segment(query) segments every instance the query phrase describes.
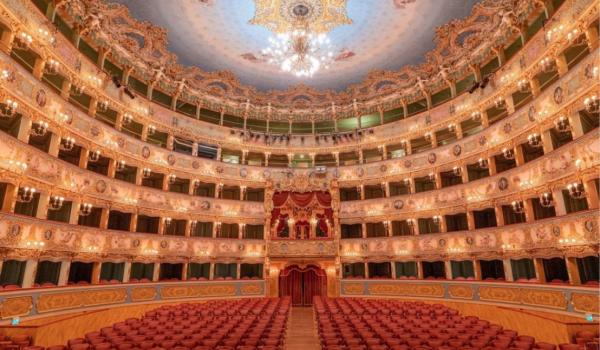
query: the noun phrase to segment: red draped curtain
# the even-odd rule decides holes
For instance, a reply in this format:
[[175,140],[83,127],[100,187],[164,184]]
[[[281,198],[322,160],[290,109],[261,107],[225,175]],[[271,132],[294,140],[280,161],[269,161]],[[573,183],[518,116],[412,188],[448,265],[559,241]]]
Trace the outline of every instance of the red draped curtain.
[[292,305],[297,306],[312,306],[313,296],[326,296],[327,290],[327,277],[325,271],[317,266],[312,265],[302,268],[294,265],[288,267],[280,273],[279,282],[279,292],[280,296],[290,296],[292,300]]
[[[331,207],[332,198],[330,192],[318,191],[304,193],[284,191],[274,193],[272,198],[274,207],[271,213],[271,227],[277,222],[276,231],[277,237],[286,238],[294,236],[296,232],[284,233],[287,228],[288,215],[282,213],[282,208],[290,199],[294,206],[302,208],[308,206],[315,199],[320,207],[323,209],[324,214],[316,214],[318,233],[317,237],[326,238],[329,234],[326,220],[333,221],[333,211]],[[302,226],[299,222],[296,226]]]

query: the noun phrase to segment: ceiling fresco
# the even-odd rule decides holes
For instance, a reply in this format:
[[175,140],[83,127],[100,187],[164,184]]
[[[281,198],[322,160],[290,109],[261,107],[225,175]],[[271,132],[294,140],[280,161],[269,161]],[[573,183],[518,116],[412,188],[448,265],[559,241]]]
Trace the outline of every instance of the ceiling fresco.
[[434,48],[434,39],[436,28],[455,19],[462,19],[470,14],[473,6],[479,0],[346,0],[346,15],[349,20],[332,28],[328,34],[332,43],[334,54],[334,63],[326,70],[321,70],[312,77],[298,78],[280,71],[278,67],[267,63],[267,59],[262,53],[273,33],[263,25],[252,24],[256,8],[254,0],[113,0],[127,6],[133,16],[139,20],[148,21],[167,30],[168,48],[175,54],[182,65],[195,66],[207,71],[231,71],[238,77],[241,83],[251,85],[260,90],[287,89],[300,83],[319,89],[344,90],[348,85],[361,82],[371,70],[397,70],[406,65],[415,65],[424,61],[425,54]]

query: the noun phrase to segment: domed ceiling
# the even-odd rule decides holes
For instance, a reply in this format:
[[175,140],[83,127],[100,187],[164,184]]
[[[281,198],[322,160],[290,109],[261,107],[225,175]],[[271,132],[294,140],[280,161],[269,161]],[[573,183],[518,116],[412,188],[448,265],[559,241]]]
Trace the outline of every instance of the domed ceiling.
[[[370,70],[397,70],[403,66],[423,63],[425,54],[434,48],[433,40],[436,28],[453,20],[468,16],[477,0],[258,0],[179,0],[175,1],[153,0],[113,0],[127,6],[133,16],[139,20],[147,21],[167,29],[169,49],[177,56],[181,65],[196,66],[207,71],[218,71],[225,70],[233,72],[242,83],[254,86],[259,90],[285,89],[302,83],[320,89],[344,90],[350,84],[361,82]],[[333,18],[324,18],[327,23],[333,59],[328,69],[321,69],[311,77],[297,77],[281,70],[278,66],[269,63],[263,51],[269,44],[269,38],[274,36],[275,24],[255,13],[259,5],[268,11],[284,3],[293,2],[321,3]],[[271,13],[272,17],[278,17],[280,13]]]

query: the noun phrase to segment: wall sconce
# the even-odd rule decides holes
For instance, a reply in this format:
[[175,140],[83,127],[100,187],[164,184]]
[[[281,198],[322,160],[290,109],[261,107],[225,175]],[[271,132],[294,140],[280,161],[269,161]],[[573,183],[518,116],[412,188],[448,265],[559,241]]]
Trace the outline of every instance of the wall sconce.
[[15,115],[18,108],[18,102],[14,101],[10,99],[7,99],[4,104],[0,107],[0,116],[4,118],[10,118],[14,116]]
[[508,160],[511,160],[515,158],[514,150],[511,148],[503,148],[502,151],[503,157]]
[[32,135],[42,137],[46,134],[47,131],[49,126],[47,122],[42,121],[38,121],[32,124],[31,133]]
[[9,160],[8,161],[8,165],[11,170],[22,173],[26,171],[28,167],[27,163],[19,161]]
[[85,86],[80,82],[76,84],[74,84],[72,85],[71,92],[73,96],[82,96],[85,91]]
[[172,174],[168,175],[168,180],[169,184],[174,184],[177,180],[177,176],[175,174]]
[[433,182],[434,181],[436,180],[436,174],[432,172],[433,173],[429,173],[428,176],[429,181]]
[[508,243],[510,244],[502,244],[501,247],[504,250],[515,250],[517,249],[517,245],[513,243]]
[[390,221],[388,220],[384,220],[383,223],[385,229],[388,230],[390,225]]
[[407,142],[406,140],[402,140],[401,139],[400,144],[403,150],[404,148],[405,152],[407,148]]
[[536,148],[541,146],[542,144],[540,135],[536,133],[534,133],[529,135],[528,136],[528,144],[531,146]]
[[432,133],[430,132],[428,132],[424,134],[424,139],[429,142],[430,140],[431,142],[432,137]]
[[360,196],[362,191],[362,187],[361,185],[357,185],[356,188],[358,195]]
[[476,122],[482,121],[481,120],[481,116],[482,118],[481,112],[477,111],[475,111],[471,113],[471,119]]
[[36,192],[36,189],[31,187],[23,187],[18,190],[17,201],[23,203],[30,203],[33,199]]
[[89,203],[82,203],[80,206],[79,211],[79,215],[83,217],[88,216],[91,214],[93,206]]
[[53,59],[48,59],[44,64],[43,70],[44,74],[49,75],[54,75],[58,73],[59,63],[59,62]]
[[499,97],[494,101],[495,108],[500,109],[504,109],[506,106],[506,102],[504,98],[503,97]]
[[199,187],[200,187],[201,183],[200,180],[196,179],[194,179],[192,183],[194,188],[195,189]]
[[123,116],[122,123],[122,125],[126,125],[130,124],[133,120],[133,116],[129,113],[125,113]]
[[25,244],[28,249],[40,249],[44,247],[45,246],[45,242],[36,240],[29,240],[31,241],[27,241],[26,244]]
[[143,250],[143,253],[146,255],[157,255],[159,253],[158,250],[150,248],[147,248]]
[[60,121],[66,123],[71,123],[72,119],[72,116],[68,114],[63,112],[59,112],[58,115],[59,122]]
[[197,226],[197,221],[195,220],[191,220],[190,223],[190,231],[193,232],[194,232]]
[[478,166],[482,169],[487,169],[489,168],[489,164],[487,159],[483,158],[479,158],[478,161]]
[[149,168],[143,168],[142,171],[142,177],[145,178],[149,178],[151,176],[152,172],[153,171]]
[[579,240],[578,240],[574,238],[561,238],[560,240],[559,238],[559,243],[565,245],[575,245],[579,243]]
[[530,89],[530,84],[528,80],[526,79],[522,79],[517,83],[518,91],[522,93],[525,93],[529,91]]
[[554,58],[546,57],[540,61],[540,65],[543,72],[547,73],[552,71],[555,70],[556,66],[556,61]]
[[154,135],[156,131],[156,127],[154,125],[150,125],[148,126],[147,135]]
[[89,152],[88,158],[90,162],[96,162],[100,159],[101,151],[99,150],[96,150]]
[[432,219],[434,223],[434,224],[439,225],[441,223],[442,217],[438,215],[436,215],[432,217]]
[[512,209],[515,213],[520,214],[522,214],[524,211],[523,201],[513,201],[511,204]]
[[582,184],[578,182],[574,182],[574,183],[568,185],[567,188],[570,195],[572,197],[576,199],[580,199],[585,197],[585,192],[584,188]]
[[546,34],[546,40],[549,41],[550,41],[557,37],[563,30],[564,29],[564,25],[560,25],[547,31]]
[[109,106],[109,102],[108,100],[104,100],[97,103],[97,110],[101,112],[105,112],[108,110]]
[[24,32],[22,32],[14,38],[13,45],[17,48],[25,51],[29,50],[33,41],[33,40],[32,36]]
[[453,174],[458,177],[459,176],[461,176],[462,172],[462,171],[461,167],[457,166],[454,166],[452,172],[453,170]]
[[586,42],[585,36],[580,33],[579,29],[576,28],[567,34],[567,39],[571,45],[576,45],[576,46],[585,44]]
[[551,193],[546,192],[541,194],[539,200],[540,200],[540,204],[541,206],[546,208],[554,206],[553,198]]
[[600,102],[595,94],[584,99],[584,102],[585,110],[590,113],[596,113],[600,112]]
[[411,228],[415,226],[415,219],[409,218],[411,219],[407,219],[406,221],[408,226]]
[[72,151],[75,145],[75,139],[72,137],[65,137],[67,138],[62,138],[61,141],[59,148],[64,151]]
[[59,210],[62,208],[64,200],[64,197],[60,196],[52,196],[49,201],[49,208],[47,209],[54,210]]
[[448,125],[448,131],[452,133],[455,132],[456,128],[456,125],[453,123],[452,123]]
[[409,178],[404,178],[403,180],[404,186],[409,187],[410,187],[411,183],[411,179]]
[[120,160],[118,161],[117,161],[115,166],[115,170],[119,172],[125,170],[126,166],[126,162],[124,160]]
[[55,38],[48,30],[42,28],[38,28],[38,35],[42,37],[43,39],[48,41],[50,44],[54,44],[56,39]]
[[91,84],[97,86],[95,87],[99,87],[101,86],[103,82],[101,78],[97,76],[93,75],[88,75],[88,77],[87,77]]
[[560,132],[568,132],[572,129],[571,128],[569,121],[566,117],[562,116],[555,121],[555,125],[556,129]]
[[165,227],[169,227],[171,224],[172,220],[173,219],[169,217],[165,217],[164,219],[164,223]]

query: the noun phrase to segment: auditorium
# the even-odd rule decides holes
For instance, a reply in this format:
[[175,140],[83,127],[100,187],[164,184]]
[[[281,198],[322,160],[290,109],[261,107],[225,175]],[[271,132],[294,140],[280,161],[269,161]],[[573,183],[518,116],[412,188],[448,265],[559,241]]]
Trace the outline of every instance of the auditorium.
[[600,0],[0,0],[0,350],[600,350],[600,37]]

